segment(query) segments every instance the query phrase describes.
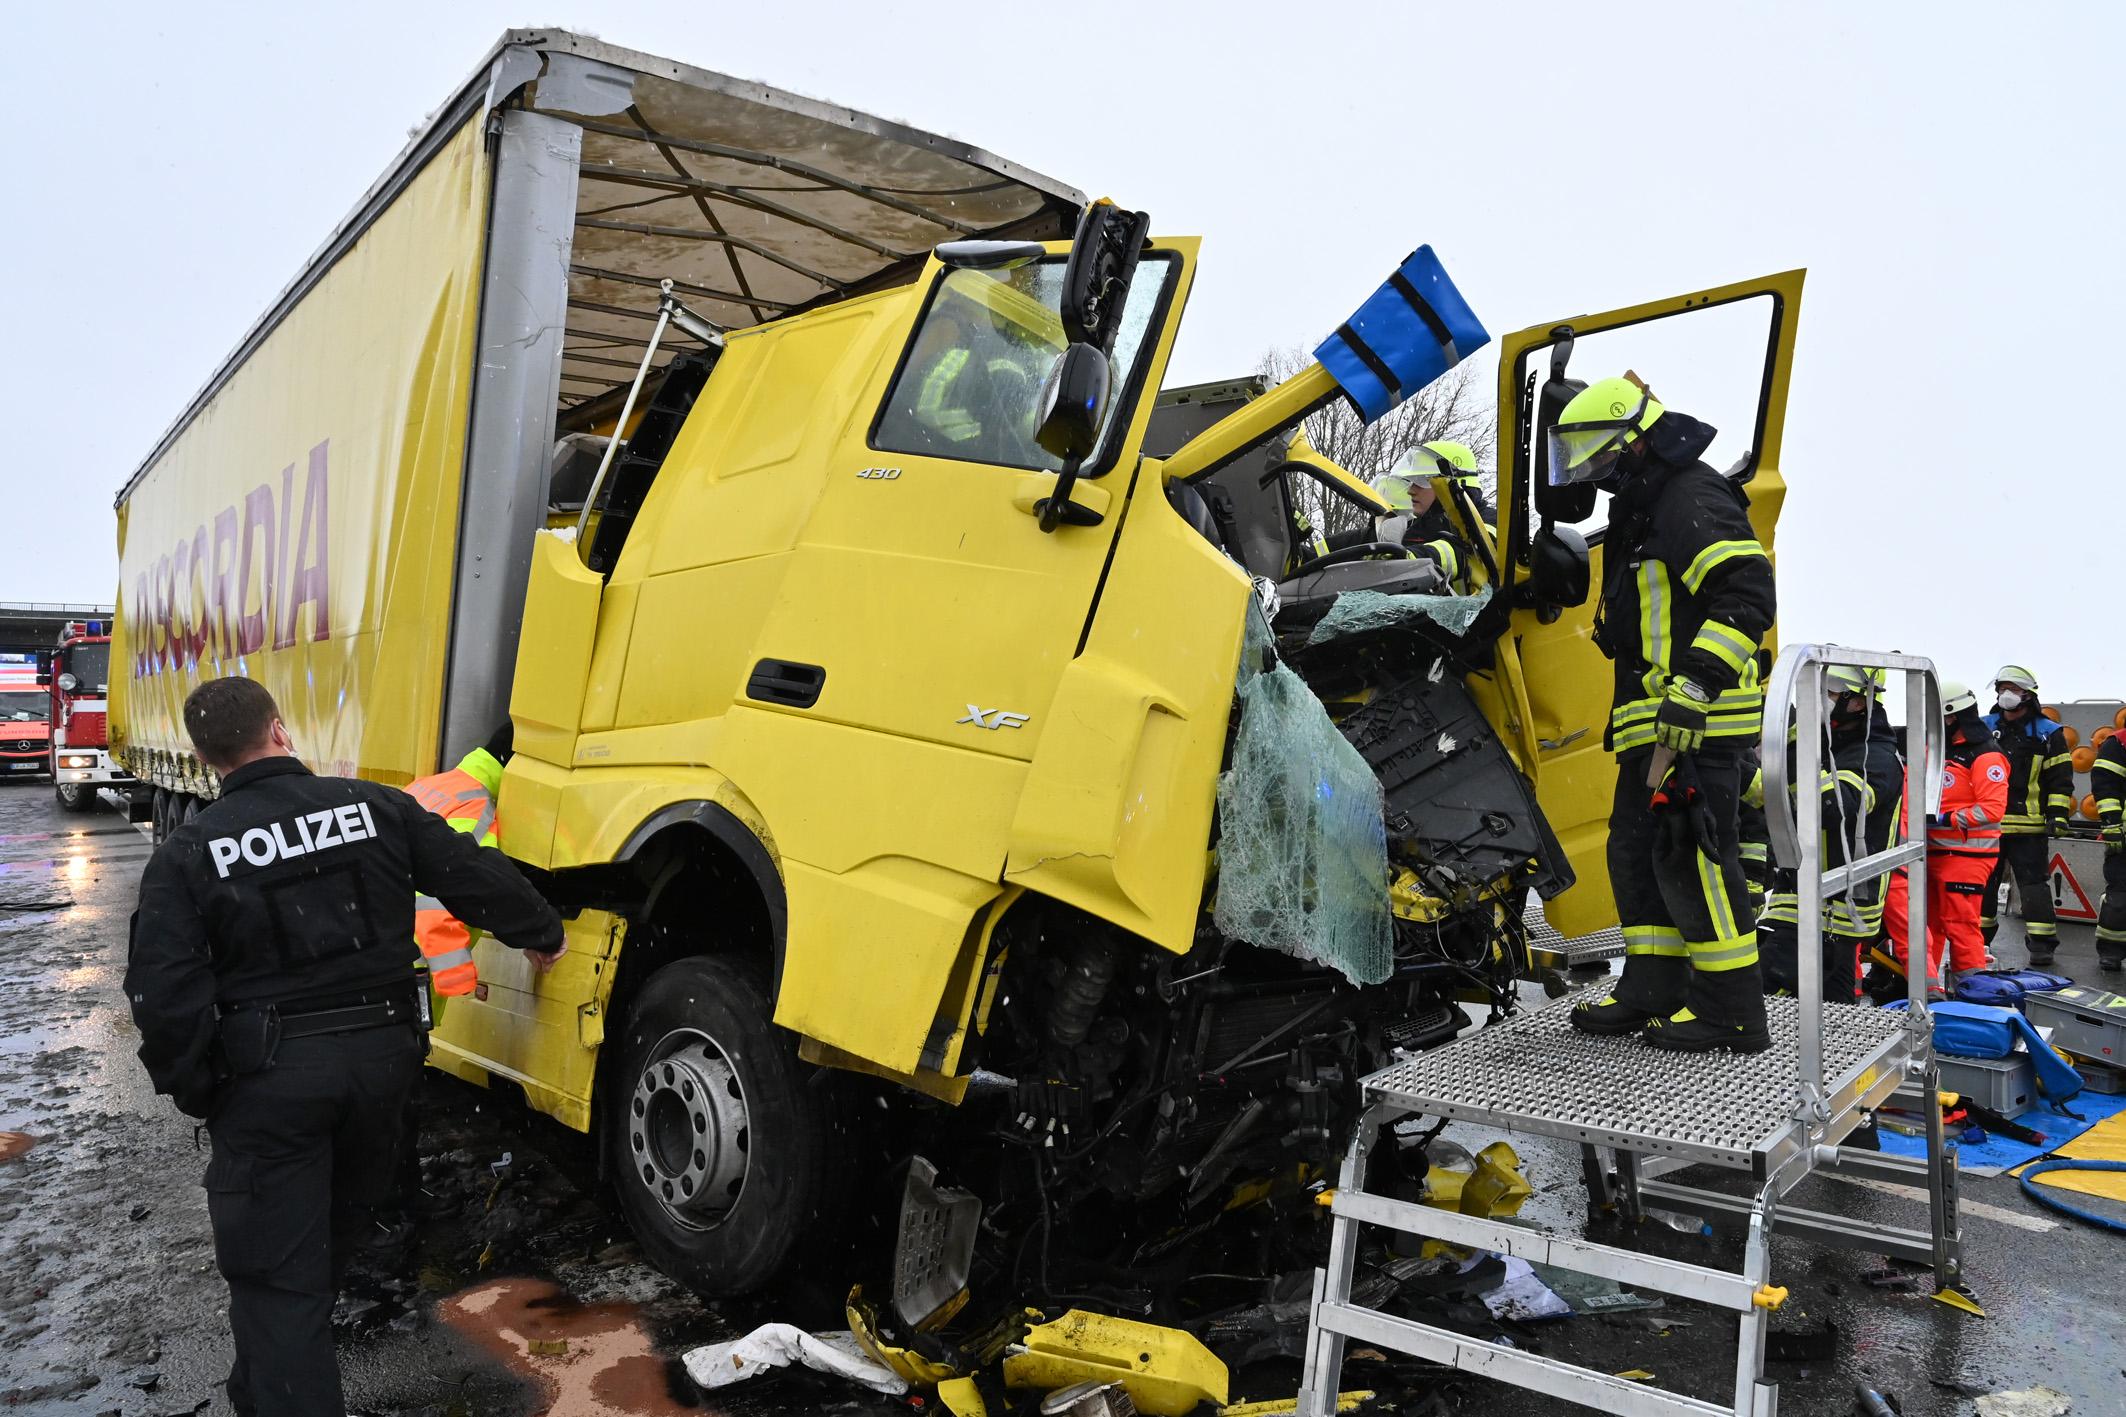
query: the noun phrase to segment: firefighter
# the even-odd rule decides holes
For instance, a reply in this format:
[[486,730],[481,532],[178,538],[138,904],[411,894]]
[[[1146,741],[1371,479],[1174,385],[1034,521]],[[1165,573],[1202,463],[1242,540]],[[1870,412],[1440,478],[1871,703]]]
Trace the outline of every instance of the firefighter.
[[2099,745],[2091,771],[2092,788],[2097,803],[2101,838],[2104,848],[2104,893],[2095,935],[2100,970],[2112,974],[2126,967],[2126,735],[2114,734]]
[[[416,780],[405,789],[421,807],[446,821],[454,830],[471,836],[481,848],[499,850],[496,803],[502,772],[512,752],[513,726],[507,721],[484,746],[467,753],[453,769]],[[473,993],[479,980],[472,950],[477,933],[455,918],[434,895],[419,894],[415,902],[415,938],[428,979],[434,1021],[440,1022],[447,998]]]
[[[1887,849],[1893,839],[1903,800],[1904,768],[1897,739],[1879,700],[1879,682],[1868,672],[1846,666],[1830,666],[1825,675],[1829,701],[1825,725],[1826,753],[1819,775],[1822,817],[1823,868],[1827,871]],[[1850,1004],[1856,990],[1858,957],[1862,946],[1881,932],[1886,888],[1879,876],[1824,899],[1820,943],[1824,1000]],[[1799,993],[1799,904],[1793,871],[1777,871],[1758,923],[1767,989],[1790,994]],[[1793,791],[1796,754],[1788,750],[1789,784]]]
[[482,850],[394,789],[360,780],[313,776],[302,763],[271,695],[255,681],[231,676],[202,683],[185,701],[184,720],[198,757],[221,776],[221,796],[164,841],[144,869],[124,982],[152,1082],[190,1116],[203,1118],[213,1146],[204,1181],[218,1265],[230,1288],[229,1314],[236,1356],[226,1387],[237,1414],[345,1414],[329,1322],[338,1282],[372,1206],[389,1193],[406,1095],[416,1080],[424,1046],[413,940],[413,896],[421,890],[548,967],[564,948],[560,918],[503,856]]
[[[1700,421],[1662,406],[1635,374],[1599,380],[1569,401],[1548,439],[1549,476],[1553,485],[1590,481],[1613,492],[1595,641],[1615,663],[1613,707],[1605,741],[1619,760],[1607,861],[1627,944],[1623,971],[1608,998],[1575,1009],[1573,1026],[1600,1036],[1640,1032],[1654,1046],[1685,1051],[1759,1051],[1770,1046],[1753,917],[1740,852],[1738,821],[1744,756],[1761,731],[1763,693],[1757,650],[1776,615],[1772,564],[1751,528],[1744,491],[1700,460],[1716,431]],[[1647,781],[1659,748],[1674,758],[1657,791]]]
[[2044,715],[2035,676],[2021,665],[2004,665],[1995,675],[1996,710],[1984,718],[2009,762],[2011,777],[1999,857],[1984,900],[1982,934],[1989,948],[1997,932],[1997,905],[2001,884],[2013,875],[2022,914],[2029,964],[2040,967],[2052,963],[2057,945],[2057,928],[2049,874],[2049,837],[2064,835],[2073,806],[2072,752],[2060,724]]
[[[1998,861],[2002,821],[2009,803],[2010,766],[1985,720],[1979,715],[1974,691],[1952,680],[1941,684],[1945,722],[1945,761],[1939,814],[1928,818],[1926,863],[1928,968],[1927,987],[1930,995],[1945,995],[1953,981],[1942,975],[1945,949],[1950,968],[1960,974],[1985,968],[1988,962],[1982,930],[1983,900]],[[1892,874],[1883,917],[1889,953],[1899,970],[1907,969],[1908,874],[1901,869]],[[1880,976],[1870,994],[1883,993]]]
[[1436,440],[1405,451],[1391,471],[1374,480],[1372,489],[1391,507],[1390,515],[1377,519],[1377,539],[1398,541],[1434,559],[1456,593],[1469,594],[1474,588],[1472,545],[1451,520],[1437,493],[1434,477],[1444,477],[1451,485],[1466,492],[1478,518],[1487,522],[1496,519],[1481,495],[1476,457],[1466,445],[1445,440]]

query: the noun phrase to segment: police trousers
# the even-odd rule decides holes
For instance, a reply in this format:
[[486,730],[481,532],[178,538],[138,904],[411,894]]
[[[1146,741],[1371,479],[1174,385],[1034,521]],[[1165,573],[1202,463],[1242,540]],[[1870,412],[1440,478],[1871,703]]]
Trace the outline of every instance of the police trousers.
[[2051,954],[2056,947],[2057,927],[2049,873],[2050,839],[2045,833],[2003,834],[1997,861],[1987,885],[1981,921],[1984,942],[1989,946],[1996,935],[1999,888],[2013,875],[2027,944],[2033,953],[2042,956]]
[[391,1195],[407,1098],[418,1078],[424,1048],[415,1027],[393,1026],[283,1040],[268,1068],[232,1078],[217,1093],[207,1125],[214,1144],[204,1180],[218,1266],[230,1289],[230,1320],[236,1357],[226,1386],[239,1417],[343,1417],[347,1411],[333,1347],[331,1316],[339,1280],[352,1253],[372,1227],[371,1209]]

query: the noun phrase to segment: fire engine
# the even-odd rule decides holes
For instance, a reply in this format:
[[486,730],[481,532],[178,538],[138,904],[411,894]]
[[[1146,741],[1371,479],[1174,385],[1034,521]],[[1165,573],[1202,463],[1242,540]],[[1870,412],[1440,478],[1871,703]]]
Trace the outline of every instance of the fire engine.
[[39,745],[61,806],[70,811],[87,811],[95,807],[99,788],[129,788],[135,779],[114,761],[109,751],[106,724],[110,638],[107,624],[93,620],[66,624],[46,671],[38,673],[38,683],[48,686],[49,742]]

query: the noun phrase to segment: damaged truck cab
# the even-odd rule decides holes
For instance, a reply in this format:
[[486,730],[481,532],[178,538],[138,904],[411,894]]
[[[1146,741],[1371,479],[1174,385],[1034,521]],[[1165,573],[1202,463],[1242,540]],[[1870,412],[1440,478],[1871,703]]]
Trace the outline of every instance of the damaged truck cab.
[[[931,1250],[898,1269],[881,1318],[905,1333],[948,1317],[972,1271],[1021,1277],[991,1294],[1053,1291],[1045,1236],[1064,1215],[1100,1215],[1107,1248],[1077,1258],[1125,1276],[1227,1213],[1302,1197],[1356,1114],[1364,1073],[1512,1009],[1529,968],[1528,900],[1570,935],[1614,923],[1601,867],[1607,674],[1587,634],[1600,533],[1526,477],[1575,338],[1701,310],[1711,295],[1527,329],[1502,342],[1498,530],[1455,488],[1439,490],[1475,560],[1456,589],[1404,546],[1358,539],[1327,548],[1298,531],[1301,495],[1339,499],[1363,525],[1387,508],[1306,441],[1303,421],[1343,398],[1374,419],[1487,338],[1422,250],[1291,380],[1161,392],[1196,272],[1198,245],[965,144],[575,35],[519,30],[502,42],[205,388],[119,495],[120,591],[112,741],[168,828],[216,790],[182,735],[182,698],[200,678],[246,672],[268,684],[314,768],[404,785],[515,723],[499,804],[500,842],[567,917],[570,949],[551,972],[481,941],[477,993],[450,1002],[430,1062],[596,1135],[628,1220],[656,1262],[705,1293],[744,1293],[800,1267],[893,1163]],[[1798,275],[1712,295],[1775,305],[1753,453],[1737,471],[1772,489]]]

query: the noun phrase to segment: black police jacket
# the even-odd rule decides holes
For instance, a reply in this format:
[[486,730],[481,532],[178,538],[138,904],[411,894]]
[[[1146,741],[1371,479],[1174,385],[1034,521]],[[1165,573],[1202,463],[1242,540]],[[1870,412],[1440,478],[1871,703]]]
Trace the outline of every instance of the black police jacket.
[[551,952],[563,943],[560,917],[500,852],[484,850],[398,789],[356,779],[315,776],[294,757],[270,757],[247,763],[224,778],[221,796],[163,842],[145,868],[133,923],[125,985],[142,1041],[138,1052],[156,1086],[190,1115],[205,1116],[215,1085],[214,1041],[218,1008],[225,1006],[341,1006],[406,990],[415,983],[414,899],[417,892],[434,896],[457,917],[513,947]]

